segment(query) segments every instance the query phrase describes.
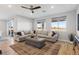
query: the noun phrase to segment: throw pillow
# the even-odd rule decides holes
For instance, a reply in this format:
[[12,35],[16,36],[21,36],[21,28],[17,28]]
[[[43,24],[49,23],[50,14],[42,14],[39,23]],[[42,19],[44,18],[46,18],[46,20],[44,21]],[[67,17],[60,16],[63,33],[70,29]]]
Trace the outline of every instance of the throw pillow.
[[56,33],[53,31],[52,30],[52,35],[50,36],[54,36]]
[[24,35],[24,32],[21,32],[22,36]]
[[22,35],[21,32],[17,32],[17,35],[21,36]]

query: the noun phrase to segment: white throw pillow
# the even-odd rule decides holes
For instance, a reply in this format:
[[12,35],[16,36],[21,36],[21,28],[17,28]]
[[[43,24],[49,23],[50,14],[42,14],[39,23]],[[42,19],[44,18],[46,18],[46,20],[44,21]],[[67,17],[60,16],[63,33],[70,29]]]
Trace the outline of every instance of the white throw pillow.
[[24,32],[21,32],[22,36],[24,35]]

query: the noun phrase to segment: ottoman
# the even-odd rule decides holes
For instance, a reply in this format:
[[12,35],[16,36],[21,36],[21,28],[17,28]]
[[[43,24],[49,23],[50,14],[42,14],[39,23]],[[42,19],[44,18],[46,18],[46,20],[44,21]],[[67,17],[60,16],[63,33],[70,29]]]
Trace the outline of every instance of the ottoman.
[[45,44],[45,39],[43,38],[33,37],[35,38],[27,37],[25,41],[25,43],[38,48],[42,48]]

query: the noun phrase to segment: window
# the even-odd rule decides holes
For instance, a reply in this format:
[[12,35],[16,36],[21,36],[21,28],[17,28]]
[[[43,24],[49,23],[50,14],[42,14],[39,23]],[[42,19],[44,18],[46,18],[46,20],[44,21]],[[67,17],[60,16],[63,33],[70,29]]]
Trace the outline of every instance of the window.
[[66,30],[66,25],[67,21],[65,20],[61,21],[59,21],[51,22],[51,29],[54,31],[62,31]]
[[37,22],[37,30],[43,30],[44,24],[43,26],[43,22]]

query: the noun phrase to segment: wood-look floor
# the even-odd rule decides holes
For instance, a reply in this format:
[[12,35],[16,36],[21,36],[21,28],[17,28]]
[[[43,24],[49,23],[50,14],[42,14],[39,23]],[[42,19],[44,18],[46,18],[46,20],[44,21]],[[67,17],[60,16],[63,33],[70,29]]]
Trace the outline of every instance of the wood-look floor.
[[[54,44],[61,44],[61,47],[58,53],[58,55],[79,55],[79,52],[78,47],[75,47],[75,50],[73,50],[73,46],[74,47],[72,43],[64,42],[59,41]],[[4,56],[5,55],[17,55],[17,53],[9,46],[18,42],[14,42],[14,40],[12,39],[8,39],[10,40],[0,41],[0,48],[2,51]]]
[[17,55],[17,54],[11,47],[10,49],[10,45],[15,44],[14,40],[12,39],[14,38],[9,38],[8,40],[6,39],[2,41],[0,41],[0,50],[2,50],[2,55]]

